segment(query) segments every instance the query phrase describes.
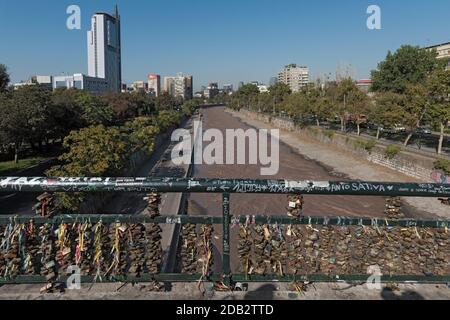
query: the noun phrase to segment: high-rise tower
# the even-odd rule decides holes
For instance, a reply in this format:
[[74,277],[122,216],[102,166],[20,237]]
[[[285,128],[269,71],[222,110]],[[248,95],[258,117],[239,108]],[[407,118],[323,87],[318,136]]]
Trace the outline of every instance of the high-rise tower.
[[121,61],[121,35],[120,18],[117,5],[113,16],[106,13],[97,13],[92,16],[91,23],[91,29],[88,33],[88,76],[98,78],[104,78],[108,84],[109,91],[117,92],[121,91],[122,78]]

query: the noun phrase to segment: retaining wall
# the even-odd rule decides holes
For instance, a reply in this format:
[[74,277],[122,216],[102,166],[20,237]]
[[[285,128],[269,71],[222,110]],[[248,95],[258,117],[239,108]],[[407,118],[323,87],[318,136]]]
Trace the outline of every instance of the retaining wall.
[[386,151],[387,145],[377,141],[377,144],[370,152],[361,147],[361,142],[365,142],[370,141],[370,139],[343,134],[335,131],[321,129],[317,127],[303,128],[296,126],[292,120],[275,117],[246,110],[240,110],[239,113],[250,118],[272,124],[274,126],[281,129],[295,132],[299,134],[313,139],[323,144],[337,146],[341,149],[348,151],[359,157],[361,157],[369,161],[397,171],[418,179],[429,182],[433,182],[433,178],[436,174],[436,170],[434,170],[434,162],[439,158],[436,156],[427,156],[409,151],[402,150],[392,158],[386,157]]

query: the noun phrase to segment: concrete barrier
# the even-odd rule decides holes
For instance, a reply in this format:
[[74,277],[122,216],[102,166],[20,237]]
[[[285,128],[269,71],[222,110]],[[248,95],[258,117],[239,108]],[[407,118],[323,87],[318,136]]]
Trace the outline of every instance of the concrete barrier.
[[365,150],[363,146],[360,142],[366,142],[372,140],[364,137],[359,137],[332,131],[327,132],[320,127],[300,128],[290,119],[275,117],[247,110],[240,110],[239,113],[249,118],[272,124],[274,126],[280,129],[294,132],[324,144],[339,148],[350,152],[356,156],[377,164],[397,171],[409,176],[428,182],[433,182],[434,164],[438,157],[430,155],[426,155],[408,150],[401,149],[398,154],[391,158],[386,155],[386,149],[390,144],[379,141],[376,141],[376,145],[370,150]]

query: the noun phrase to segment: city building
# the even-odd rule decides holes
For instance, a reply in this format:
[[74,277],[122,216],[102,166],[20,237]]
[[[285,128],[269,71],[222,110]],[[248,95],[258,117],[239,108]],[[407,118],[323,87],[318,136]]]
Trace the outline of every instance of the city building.
[[142,81],[134,81],[132,87],[134,92],[147,93],[148,91],[148,82]]
[[257,86],[259,90],[260,93],[265,93],[269,92],[269,90],[267,86],[263,84],[261,84]]
[[161,76],[157,74],[149,74],[148,77],[148,92],[153,95],[157,97],[160,95],[161,89]]
[[39,85],[51,89],[53,88],[53,77],[51,76],[41,76],[38,75],[30,77],[27,81],[23,81],[19,83],[14,84],[13,87],[16,90],[21,87],[25,86],[34,85]]
[[174,97],[181,97],[186,100],[189,100],[193,98],[193,76],[189,75],[185,75],[181,73],[174,77],[164,77],[164,91]]
[[363,79],[356,82],[357,87],[361,89],[364,92],[368,93],[372,84],[372,80],[368,79]]
[[234,90],[233,89],[233,85],[231,84],[226,84],[224,85],[223,86],[223,87],[222,91],[226,94],[232,95],[230,94],[232,94]]
[[203,91],[197,91],[199,92],[195,92],[193,97],[196,98],[203,98]]
[[448,65],[447,69],[450,69],[450,42],[446,42],[448,43],[444,43],[432,46],[425,48],[428,50],[436,50],[438,54],[437,58],[440,59],[449,59]]
[[210,83],[208,87],[204,90],[203,96],[208,99],[209,99],[213,98],[219,94],[219,87],[218,83]]
[[88,75],[77,73],[73,75],[63,75],[53,77],[53,89],[62,88],[75,88],[88,91],[96,95],[101,95],[110,92],[120,93],[123,89],[122,84],[121,61],[120,17],[116,5],[115,14],[116,15],[112,16],[106,13],[97,13],[92,16],[91,23],[92,30],[88,31],[87,35],[88,49]]
[[189,75],[187,76],[185,76],[185,82],[184,99],[187,100],[192,99],[193,97],[193,87],[194,85],[193,80],[193,76]]
[[90,92],[95,95],[99,95],[103,94],[109,90],[109,86],[107,80],[102,78],[90,77],[83,74],[76,74],[72,75],[67,75],[57,76],[53,77],[53,89],[64,88],[68,89],[75,88],[81,90],[85,90]]
[[304,66],[299,66],[295,64],[290,64],[283,68],[278,75],[278,82],[284,83],[290,87],[293,92],[298,92],[303,87],[307,86],[309,83],[309,68]]
[[243,80],[242,82],[241,80],[238,85],[238,89],[240,89],[244,84]]
[[164,77],[163,90],[170,95],[173,96],[175,95],[175,77]]
[[121,24],[117,6],[116,7],[114,16],[104,13],[97,13],[92,16],[91,21],[91,30],[87,32],[88,52],[88,76],[94,78],[101,78],[107,80],[107,91],[120,92],[122,81],[121,58]]

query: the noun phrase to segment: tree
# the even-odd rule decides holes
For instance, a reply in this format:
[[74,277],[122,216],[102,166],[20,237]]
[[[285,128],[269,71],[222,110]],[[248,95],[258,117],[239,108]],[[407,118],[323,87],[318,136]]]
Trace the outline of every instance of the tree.
[[372,90],[376,92],[384,92],[405,93],[408,84],[418,84],[424,81],[433,71],[442,67],[447,61],[436,59],[437,55],[436,50],[432,51],[417,47],[406,45],[400,48],[394,53],[388,52],[385,60],[379,63],[377,70],[372,70]]
[[307,97],[303,92],[297,92],[288,96],[280,107],[291,117],[302,123],[305,123],[305,120],[310,113]]
[[77,103],[77,99],[82,95],[82,91],[75,89],[58,88],[53,93],[51,99],[51,117],[50,121],[53,128],[53,132],[52,137],[63,140],[71,131],[79,129],[85,126],[85,122],[82,117],[83,113],[82,107]]
[[102,124],[106,126],[114,123],[115,117],[115,111],[103,98],[99,97],[93,95],[88,92],[82,92],[78,98],[77,98],[76,102],[82,109],[83,114],[82,115],[83,120],[89,125],[95,125]]
[[[43,142],[48,140],[54,129],[51,122],[52,110],[51,96],[52,92],[47,88],[40,86],[24,86],[13,92],[11,102],[14,106],[12,112],[16,113],[14,117],[21,117],[26,120],[24,128],[26,132],[25,140],[29,142],[32,148],[41,151]],[[9,126],[17,126],[13,123],[10,123]]]
[[381,127],[392,127],[396,124],[401,122],[404,118],[404,114],[405,96],[399,94],[388,92],[383,93],[377,93],[374,103],[369,104],[369,111],[368,115],[371,122],[377,125],[377,141],[380,137],[381,131]]
[[405,92],[405,104],[403,107],[403,118],[401,123],[405,125],[408,133],[403,145],[407,146],[410,140],[414,134],[416,130],[420,125],[429,107],[429,102],[427,98],[428,93],[427,89],[424,85],[418,84],[416,85],[408,85]]
[[150,115],[154,112],[156,108],[154,98],[139,92],[135,92],[131,93],[111,93],[105,96],[105,99],[109,106],[115,111],[117,119],[122,123],[131,118],[139,116],[146,116]]
[[428,80],[427,85],[429,92],[431,105],[430,108],[430,116],[432,122],[439,126],[440,130],[440,134],[438,146],[437,150],[438,154],[442,154],[442,149],[444,138],[444,132],[446,126],[450,120],[450,71],[442,69],[441,70],[437,70],[432,74]]
[[274,85],[269,87],[269,91],[270,95],[272,98],[275,105],[281,104],[292,92],[289,86],[283,83],[279,82]]
[[180,122],[181,117],[180,113],[177,112],[172,110],[164,110],[160,112],[159,113],[157,117],[156,116],[155,125],[156,125],[160,128],[161,132],[165,132],[166,131],[171,127],[178,125]]
[[273,110],[274,101],[273,96],[269,95],[271,94],[266,92],[265,93],[261,93],[256,96],[256,101],[257,111],[259,112],[263,112],[267,113],[268,112],[272,112]]
[[[131,152],[131,146],[127,136],[118,129],[113,127],[108,128],[102,125],[98,125],[71,132],[64,140],[64,146],[68,151],[58,158],[64,165],[54,167],[46,172],[47,176],[70,177],[91,177],[114,176],[120,175],[125,168]],[[82,193],[69,194],[63,193],[58,194],[62,204],[67,209],[76,211],[86,198],[86,194]]]
[[156,137],[160,132],[159,127],[154,125],[154,120],[150,117],[138,117],[126,123],[125,127],[129,130],[130,140],[132,142],[134,151],[140,150],[144,150],[149,156],[153,151]]
[[183,114],[188,115],[186,116],[191,116],[194,112],[197,107],[197,105],[196,101],[192,100],[188,100],[190,101],[187,101],[183,104],[182,109]]
[[253,84],[245,84],[237,91],[234,93],[231,99],[230,103],[230,107],[238,110],[244,107],[248,109],[254,104],[257,102],[258,94],[259,96],[260,92],[257,86]]
[[347,116],[352,116],[356,121],[358,129],[358,136],[360,133],[360,117],[365,111],[365,107],[367,103],[367,98],[366,94],[359,89],[351,78],[347,78],[339,83],[336,89],[336,95],[337,109],[338,115],[341,121],[341,131],[345,131],[345,124]]
[[10,81],[10,77],[7,71],[7,67],[5,65],[1,64],[0,65],[0,92],[5,91],[8,86]]
[[157,111],[168,110],[172,110],[177,106],[178,100],[170,95],[166,92],[163,92],[157,97],[155,102],[156,104],[156,109]]
[[320,127],[320,121],[330,116],[332,107],[331,99],[326,95],[326,91],[321,89],[317,87],[308,88],[302,92],[306,95],[307,103],[307,109],[309,113],[315,117],[317,127]]
[[19,105],[14,103],[11,97],[4,95],[0,95],[0,134],[2,141],[6,144],[14,144],[14,159],[15,163],[18,163],[19,152],[20,148],[25,140],[28,136],[28,127],[27,114],[26,110]]

